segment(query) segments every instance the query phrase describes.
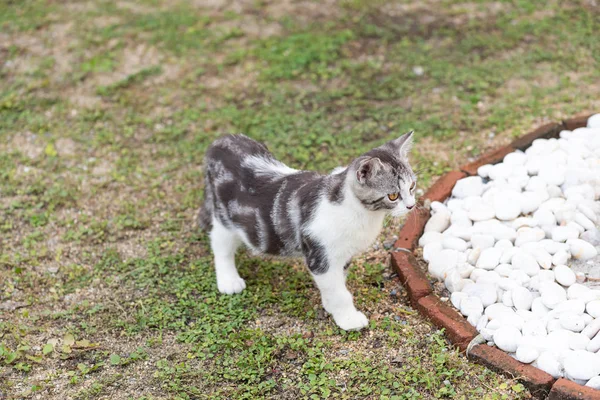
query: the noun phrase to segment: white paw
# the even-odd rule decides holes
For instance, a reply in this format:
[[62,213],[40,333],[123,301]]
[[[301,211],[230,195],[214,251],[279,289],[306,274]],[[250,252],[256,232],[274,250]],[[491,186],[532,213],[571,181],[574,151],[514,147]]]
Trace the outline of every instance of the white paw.
[[246,287],[245,280],[238,276],[229,277],[217,279],[217,284],[219,292],[225,294],[230,294],[228,295],[239,293],[243,291]]
[[342,329],[347,331],[350,330],[360,330],[368,325],[369,322],[366,316],[361,312],[354,310],[355,311],[350,311],[340,315],[334,316],[334,319],[337,325]]

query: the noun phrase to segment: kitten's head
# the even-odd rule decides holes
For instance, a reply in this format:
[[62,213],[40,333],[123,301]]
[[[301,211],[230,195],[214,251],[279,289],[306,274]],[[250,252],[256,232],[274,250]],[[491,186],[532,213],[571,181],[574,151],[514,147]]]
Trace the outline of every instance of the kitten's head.
[[405,214],[417,204],[415,200],[416,176],[409,164],[407,156],[412,144],[412,131],[400,137],[370,151],[354,160],[350,169],[352,181],[352,190],[364,207],[372,211],[383,210],[390,212],[394,216],[399,216]]

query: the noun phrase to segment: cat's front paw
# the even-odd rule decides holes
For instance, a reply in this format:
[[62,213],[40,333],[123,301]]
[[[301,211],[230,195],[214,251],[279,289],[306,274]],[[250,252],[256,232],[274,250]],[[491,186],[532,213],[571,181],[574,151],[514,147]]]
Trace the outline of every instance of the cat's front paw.
[[230,295],[242,292],[246,287],[245,280],[238,276],[239,277],[229,277],[225,278],[217,279],[217,283],[218,289],[220,293]]
[[334,315],[334,320],[338,326],[342,329],[347,331],[352,330],[360,330],[368,325],[369,322],[366,316],[360,311],[355,310],[344,313],[340,315]]

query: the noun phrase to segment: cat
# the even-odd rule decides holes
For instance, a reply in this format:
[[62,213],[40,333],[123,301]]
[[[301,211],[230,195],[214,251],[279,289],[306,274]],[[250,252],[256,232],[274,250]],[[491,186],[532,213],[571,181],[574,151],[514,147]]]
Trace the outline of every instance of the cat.
[[352,257],[365,250],[374,242],[381,230],[386,215],[399,216],[405,214],[415,206],[416,177],[406,157],[413,143],[413,131],[357,157],[346,167],[338,167],[328,175],[293,169],[276,159],[265,145],[243,135],[226,135],[215,140],[206,151],[204,201],[199,213],[200,227],[209,232],[215,267],[218,290],[225,294],[241,293],[247,285],[235,266],[235,252],[243,242],[252,253],[289,257],[303,257],[320,292],[323,306],[342,330],[360,330],[368,325],[368,318],[355,308],[352,295],[345,286],[346,270]]

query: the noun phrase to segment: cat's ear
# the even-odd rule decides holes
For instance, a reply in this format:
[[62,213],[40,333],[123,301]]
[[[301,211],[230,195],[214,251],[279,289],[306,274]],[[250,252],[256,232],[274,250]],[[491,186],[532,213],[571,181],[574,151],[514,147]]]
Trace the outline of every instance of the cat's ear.
[[372,158],[364,160],[360,163],[356,173],[356,178],[359,183],[364,184],[370,179],[374,177],[377,173],[383,166],[383,165],[379,158]]
[[411,131],[392,141],[393,146],[396,148],[401,158],[406,159],[412,147],[413,143],[413,135],[414,131]]

